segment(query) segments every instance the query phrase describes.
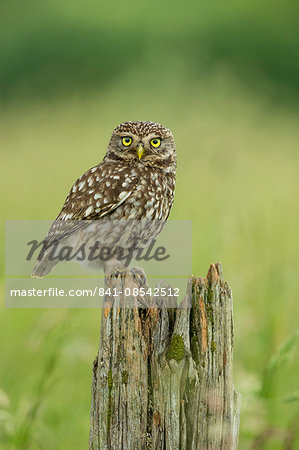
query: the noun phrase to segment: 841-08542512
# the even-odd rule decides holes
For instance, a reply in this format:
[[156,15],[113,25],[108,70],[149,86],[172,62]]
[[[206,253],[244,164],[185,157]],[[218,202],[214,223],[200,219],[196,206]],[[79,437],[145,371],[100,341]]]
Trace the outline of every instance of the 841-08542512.
[[147,295],[157,297],[164,296],[168,296],[179,297],[179,288],[163,287],[148,288],[140,287],[133,287],[135,288],[126,287],[122,292],[116,288],[98,288],[98,296],[111,296],[116,297],[119,295],[124,295],[125,297],[134,296],[143,296]]

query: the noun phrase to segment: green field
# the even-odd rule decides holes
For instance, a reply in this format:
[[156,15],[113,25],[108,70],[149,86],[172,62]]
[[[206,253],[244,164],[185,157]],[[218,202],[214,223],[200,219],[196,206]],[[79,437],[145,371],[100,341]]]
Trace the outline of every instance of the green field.
[[[8,20],[2,18],[6,43],[0,50],[2,60],[0,121],[2,218],[1,237],[4,243],[4,219],[53,219],[58,212],[73,181],[103,157],[111,131],[119,123],[126,120],[152,120],[167,125],[174,133],[178,154],[178,170],[175,202],[170,219],[191,219],[193,224],[193,274],[205,276],[211,262],[222,261],[225,278],[233,289],[235,329],[234,375],[236,388],[242,395],[240,449],[299,449],[298,323],[299,311],[299,278],[298,274],[299,222],[298,196],[299,184],[299,127],[297,63],[294,58],[297,43],[293,27],[299,9],[270,12],[272,20],[268,23],[266,2],[253,2],[245,14],[231,1],[231,12],[204,9],[202,19],[186,9],[180,21],[180,10],[174,6],[173,19],[177,24],[176,33],[165,20],[167,8],[161,10],[154,25],[160,29],[155,35],[148,23],[143,29],[140,22],[148,11],[140,6],[131,17],[120,5],[114,21],[112,8],[106,6],[106,20],[95,18],[90,4],[86,11],[67,1],[60,11],[58,2],[53,2],[53,11],[46,1],[32,19],[33,2],[28,2],[28,10],[14,20],[9,3],[5,1],[2,6]],[[86,449],[88,440],[92,363],[98,347],[100,310],[5,310],[2,294],[0,316],[0,449]],[[85,49],[96,44],[95,35],[102,42],[97,27],[102,23],[108,46],[102,71],[96,72],[96,64]],[[57,23],[56,51],[52,54],[46,40],[52,23]],[[196,66],[193,52],[201,41],[202,60],[207,62],[205,70]],[[71,41],[76,28],[91,41]],[[124,35],[124,52],[116,50],[124,29],[133,31]],[[4,292],[4,255],[1,261],[1,294]],[[78,61],[82,57],[82,66],[77,77],[71,75]],[[214,36],[206,47],[204,38],[210,33]],[[266,68],[255,64],[260,57]],[[146,48],[143,59],[136,56]],[[238,33],[245,38],[238,43]],[[158,42],[164,44],[155,52]],[[119,24],[119,34],[113,33]],[[61,29],[67,38],[61,38]]]

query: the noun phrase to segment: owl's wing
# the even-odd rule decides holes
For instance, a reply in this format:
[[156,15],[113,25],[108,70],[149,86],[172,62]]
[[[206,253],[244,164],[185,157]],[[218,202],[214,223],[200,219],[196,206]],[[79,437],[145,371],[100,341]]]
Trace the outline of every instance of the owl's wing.
[[122,165],[114,164],[108,164],[103,162],[97,166],[90,169],[77,180],[72,187],[68,195],[61,211],[53,223],[45,239],[47,245],[59,241],[81,229],[86,227],[91,221],[103,218],[119,207],[132,193],[135,189],[138,183],[138,179],[136,175],[131,172],[125,171]]

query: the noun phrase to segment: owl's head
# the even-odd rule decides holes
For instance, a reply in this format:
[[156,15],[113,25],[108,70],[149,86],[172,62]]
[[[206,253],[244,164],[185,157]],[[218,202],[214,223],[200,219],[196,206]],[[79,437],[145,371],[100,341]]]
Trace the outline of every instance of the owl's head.
[[146,121],[137,121],[133,122],[124,122],[117,126],[112,133],[105,159],[110,161],[121,162],[125,162],[129,164],[139,164],[164,170],[166,172],[175,171],[176,163],[176,151],[174,139],[170,130],[162,125],[154,122]]

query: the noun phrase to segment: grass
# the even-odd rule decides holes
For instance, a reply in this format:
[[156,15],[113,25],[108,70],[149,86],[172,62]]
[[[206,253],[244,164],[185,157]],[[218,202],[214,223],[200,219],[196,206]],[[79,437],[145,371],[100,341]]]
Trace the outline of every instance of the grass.
[[[224,70],[201,82],[190,78],[165,76],[160,81],[140,72],[137,80],[129,74],[106,90],[41,102],[11,103],[0,111],[1,159],[2,165],[1,192],[5,193],[2,209],[4,219],[51,219],[55,217],[74,179],[103,157],[112,128],[122,120],[147,119],[162,122],[173,130],[178,148],[178,172],[176,198],[171,219],[193,219],[193,274],[205,275],[211,262],[222,261],[225,277],[233,289],[235,325],[235,385],[243,396],[240,439],[240,448],[283,449],[287,439],[299,440],[295,433],[299,410],[297,377],[298,371],[297,320],[299,312],[298,245],[299,214],[297,205],[299,181],[298,174],[299,152],[298,112],[276,105],[265,96],[257,97]],[[100,311],[93,310],[4,310],[0,310],[0,448],[59,449],[86,448],[88,439],[92,363],[98,347]],[[3,266],[1,262],[1,284],[3,288]]]
[[245,4],[235,1],[207,3],[202,0],[189,2],[186,7],[178,2],[152,0],[150,4],[132,1],[100,4],[90,0],[85,3],[71,1],[45,0],[39,3],[33,0],[27,0],[26,7],[12,0],[3,0],[0,4],[0,25],[3,37],[3,44],[0,48],[1,69],[0,74],[0,95],[8,100],[13,95],[19,98],[25,91],[28,97],[62,95],[67,91],[81,90],[89,86],[108,89],[133,70],[137,73],[141,67],[145,67],[152,77],[161,78],[165,61],[176,74],[178,65],[188,66],[193,73],[209,77],[212,71],[219,68],[220,64],[227,64],[254,89],[257,74],[263,74],[267,82],[264,87],[267,91],[269,82],[273,82],[279,86],[275,94],[275,99],[283,99],[287,90],[291,91],[287,101],[298,100],[298,73],[299,65],[297,55],[299,40],[297,29],[299,7],[296,1],[286,0],[276,8],[270,8],[267,0],[252,1]]

